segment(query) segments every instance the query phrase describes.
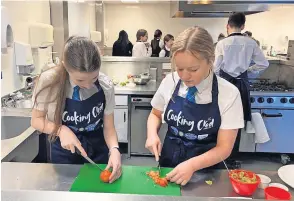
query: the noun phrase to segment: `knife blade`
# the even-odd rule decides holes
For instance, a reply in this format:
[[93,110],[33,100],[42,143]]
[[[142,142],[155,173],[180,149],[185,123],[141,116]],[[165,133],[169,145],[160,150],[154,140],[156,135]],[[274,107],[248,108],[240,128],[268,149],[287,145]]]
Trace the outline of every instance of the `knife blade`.
[[157,166],[159,173],[159,177],[161,174],[161,169],[160,162],[160,158],[159,156],[158,166]]
[[103,169],[98,166],[98,164],[97,164],[87,156],[83,156],[79,150],[79,148],[78,150],[75,146],[75,149],[76,153],[80,155],[84,158],[90,163],[94,165],[99,168],[100,171],[105,171]]

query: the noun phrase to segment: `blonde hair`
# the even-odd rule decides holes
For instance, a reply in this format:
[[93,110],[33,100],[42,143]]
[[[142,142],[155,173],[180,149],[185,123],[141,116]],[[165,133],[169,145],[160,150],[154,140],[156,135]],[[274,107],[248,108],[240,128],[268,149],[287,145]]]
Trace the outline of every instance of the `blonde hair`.
[[[214,52],[214,47],[213,40],[211,36],[208,32],[208,31],[203,28],[196,26],[187,29],[180,33],[175,39],[171,48],[172,58],[172,69],[174,72],[176,65],[175,67],[174,56],[179,52],[183,52],[188,51],[196,57],[196,58],[201,59],[205,59],[210,66],[212,67],[214,62],[215,57]],[[200,56],[201,58],[198,57]]]
[[[174,72],[176,70],[175,59],[175,55],[179,52],[183,52],[188,51],[198,59],[205,59],[212,69],[215,58],[213,40],[211,36],[208,32],[208,31],[203,28],[196,26],[187,29],[180,33],[175,39],[171,48],[172,59],[171,62],[172,72],[172,76],[175,83],[173,71]],[[176,82],[174,87],[175,88],[176,86]]]

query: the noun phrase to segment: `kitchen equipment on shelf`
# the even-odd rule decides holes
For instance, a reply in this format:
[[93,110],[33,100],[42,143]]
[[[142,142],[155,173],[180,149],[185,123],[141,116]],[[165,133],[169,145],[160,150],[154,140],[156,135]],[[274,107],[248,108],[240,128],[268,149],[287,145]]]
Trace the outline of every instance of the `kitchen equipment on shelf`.
[[150,81],[151,77],[148,73],[144,73],[139,75],[134,75],[133,78],[134,83],[138,85],[145,85]]

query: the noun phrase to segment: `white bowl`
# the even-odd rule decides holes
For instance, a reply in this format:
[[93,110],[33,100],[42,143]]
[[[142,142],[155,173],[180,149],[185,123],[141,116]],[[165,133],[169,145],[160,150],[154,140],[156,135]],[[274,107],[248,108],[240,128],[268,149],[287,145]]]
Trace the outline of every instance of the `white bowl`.
[[280,183],[270,183],[269,186],[273,187],[277,187],[283,189],[287,191],[289,191],[288,187],[287,187],[284,185]]
[[264,189],[269,186],[269,185],[271,181],[271,180],[268,176],[259,174],[256,174],[260,177],[261,181],[258,187],[262,189]]

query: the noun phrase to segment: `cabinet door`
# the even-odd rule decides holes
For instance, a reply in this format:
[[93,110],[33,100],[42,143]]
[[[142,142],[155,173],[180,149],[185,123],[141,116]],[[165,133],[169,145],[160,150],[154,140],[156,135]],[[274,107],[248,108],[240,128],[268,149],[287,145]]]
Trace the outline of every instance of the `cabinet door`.
[[256,146],[256,150],[257,152],[280,153],[294,153],[294,148],[293,144],[294,140],[294,136],[293,129],[294,131],[293,116],[293,110],[281,110],[265,109],[261,111],[263,115],[263,119],[269,135],[270,139],[271,140],[267,142],[262,144],[257,144]]
[[114,123],[115,127],[118,137],[118,141],[121,142],[128,142],[128,134],[127,136],[128,130],[128,110],[127,108],[121,109],[123,108],[115,108],[114,113]]

